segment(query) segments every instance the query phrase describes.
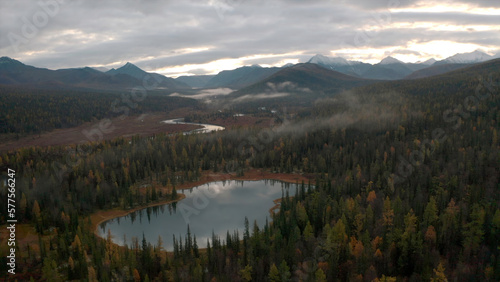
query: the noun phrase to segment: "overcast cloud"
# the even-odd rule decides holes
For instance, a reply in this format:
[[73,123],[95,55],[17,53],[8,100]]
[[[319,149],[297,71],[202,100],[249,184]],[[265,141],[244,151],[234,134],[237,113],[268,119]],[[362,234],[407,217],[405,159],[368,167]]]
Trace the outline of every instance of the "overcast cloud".
[[389,54],[403,61],[417,61],[431,58],[442,59],[456,53],[469,52],[480,49],[491,54],[497,53],[500,48],[500,1],[475,1],[457,0],[453,1],[375,0],[350,1],[346,0],[316,0],[312,1],[286,0],[113,0],[106,1],[89,0],[18,0],[0,2],[0,56],[8,56],[34,66],[53,69],[89,66],[118,67],[129,61],[148,71],[154,71],[171,76],[210,73],[252,64],[271,66],[308,61],[310,57],[318,53],[330,56],[340,55],[346,58],[376,63]]

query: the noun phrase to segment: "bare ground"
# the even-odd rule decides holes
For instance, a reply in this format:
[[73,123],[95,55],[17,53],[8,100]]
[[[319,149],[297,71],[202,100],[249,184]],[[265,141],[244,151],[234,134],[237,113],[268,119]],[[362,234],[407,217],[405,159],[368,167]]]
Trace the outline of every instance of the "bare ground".
[[[196,125],[182,124],[167,124],[160,122],[169,119],[182,117],[191,112],[191,109],[180,109],[167,113],[152,113],[132,116],[128,116],[123,119],[119,117],[108,120],[103,120],[86,123],[77,127],[62,129],[58,129],[48,132],[40,134],[26,136],[16,140],[11,137],[0,136],[0,152],[14,150],[21,148],[36,146],[42,147],[86,143],[92,141],[112,140],[118,137],[129,138],[136,135],[145,136],[150,136],[160,133],[167,133],[167,134],[193,130],[201,127]],[[227,128],[255,126],[262,127],[269,127],[273,123],[271,118],[263,117],[241,116],[237,117],[224,119],[221,118],[210,120],[209,123],[226,127]]]
[[80,126],[72,128],[55,130],[45,133],[24,137],[17,140],[10,140],[0,143],[0,151],[14,150],[19,148],[37,146],[51,146],[86,143],[92,141],[110,140],[119,137],[123,137],[128,138],[136,135],[145,136],[150,136],[159,133],[173,133],[196,129],[201,127],[195,125],[175,124],[167,124],[160,122],[172,117],[163,113],[153,113],[126,117],[122,119],[118,117],[110,120],[104,120],[92,122],[88,122]]

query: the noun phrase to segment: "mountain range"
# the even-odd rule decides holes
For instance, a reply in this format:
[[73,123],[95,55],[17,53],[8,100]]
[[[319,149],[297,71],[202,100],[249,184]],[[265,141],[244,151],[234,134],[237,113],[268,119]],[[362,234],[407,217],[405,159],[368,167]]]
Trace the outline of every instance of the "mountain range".
[[[489,55],[480,51],[476,51],[469,53],[457,54],[446,59],[439,61],[432,58],[423,62],[411,63],[405,63],[389,56],[385,58],[380,62],[376,64],[372,64],[356,61],[350,61],[340,57],[328,57],[318,53],[306,62],[308,63],[319,65],[327,69],[331,70],[355,77],[367,79],[386,80],[413,79],[427,77],[440,74],[473,64],[482,62],[500,57],[500,53],[494,56]],[[192,87],[201,88],[227,87],[235,89],[241,89],[256,83],[260,80],[266,79],[289,65],[278,68],[267,68],[255,66],[247,66],[231,70],[223,71],[213,77],[201,76],[187,76],[176,78]]]
[[258,82],[234,92],[235,96],[254,93],[268,93],[268,94],[284,92],[289,93],[307,93],[309,96],[328,93],[335,93],[347,89],[376,82],[375,80],[370,80],[353,76],[347,75],[343,73],[325,68],[317,64],[309,63],[300,63],[282,70]]
[[16,60],[6,57],[0,57],[0,84],[22,85],[31,87],[52,88],[80,88],[103,89],[119,89],[130,88],[140,84],[140,81],[130,76],[121,74],[113,75],[108,75],[89,67],[69,69],[50,70],[43,68],[38,68],[24,64]]
[[219,73],[206,83],[204,87],[209,88],[213,88],[226,87],[234,89],[239,89],[251,85],[269,77],[282,69],[278,67],[265,68],[258,65],[253,65],[251,66],[246,66],[242,67],[232,70],[223,71]]
[[143,70],[128,61],[125,65],[117,69],[112,69],[104,73],[112,76],[120,74],[127,75],[137,79],[142,82],[149,74],[152,78],[151,81],[147,81],[146,83],[157,84],[157,88],[177,89],[182,88],[191,88],[187,84],[165,76],[155,73],[149,73]]
[[438,64],[450,63],[453,64],[471,64],[483,62],[497,58],[500,58],[500,53],[495,54],[497,55],[491,56],[478,50],[475,51],[470,53],[460,53],[447,58],[437,63]]
[[45,88],[75,88],[90,89],[113,90],[122,90],[144,85],[143,79],[147,75],[151,75],[153,79],[145,82],[149,84],[158,83],[157,88],[189,88],[188,85],[155,73],[148,73],[129,63],[118,69],[113,69],[105,73],[89,67],[67,69],[51,70],[44,68],[38,68],[24,64],[16,60],[6,57],[0,57],[0,84],[22,85],[27,86]]
[[[443,73],[449,71],[471,64],[480,63],[500,57],[500,52],[493,57],[483,52],[477,50],[470,53],[460,53],[440,61],[432,59],[423,62],[411,63],[405,63],[389,56],[385,58],[380,62],[376,64],[369,64],[357,61],[349,61],[340,57],[328,57],[318,54],[311,58],[308,62],[317,64],[329,69],[341,72],[347,74],[369,79],[392,80],[406,79],[426,77]],[[447,67],[434,67],[437,66],[446,66]]]
[[216,75],[195,75],[191,76],[181,76],[176,78],[176,80],[186,84],[194,88],[202,88]]
[[[261,92],[268,88],[268,85],[290,82],[299,87],[316,91],[320,89],[327,92],[353,86],[367,84],[377,80],[388,80],[415,79],[434,76],[500,57],[500,53],[492,56],[480,51],[476,51],[469,53],[457,54],[440,61],[431,59],[424,62],[410,63],[405,63],[389,56],[376,64],[370,64],[357,61],[350,61],[340,57],[329,57],[321,55],[315,55],[306,63],[276,67],[246,66],[231,70],[222,71],[215,75],[182,76],[175,79],[155,73],[149,73],[129,62],[119,68],[103,71],[88,67],[67,69],[52,70],[30,66],[13,59],[6,57],[0,57],[0,84],[18,85],[47,88],[76,88],[106,90],[123,90],[147,84],[154,84],[157,89],[174,91],[195,88],[230,88],[240,93]],[[146,79],[148,75],[152,78]]]

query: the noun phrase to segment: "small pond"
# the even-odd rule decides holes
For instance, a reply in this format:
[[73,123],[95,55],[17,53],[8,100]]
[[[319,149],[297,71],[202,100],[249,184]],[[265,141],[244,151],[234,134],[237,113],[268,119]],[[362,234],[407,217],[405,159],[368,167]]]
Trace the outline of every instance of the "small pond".
[[100,225],[98,229],[99,236],[105,237],[109,229],[114,242],[120,245],[130,245],[134,236],[141,242],[143,234],[148,242],[153,245],[157,244],[159,235],[161,236],[164,248],[170,252],[173,248],[173,235],[178,241],[181,235],[183,240],[186,236],[188,224],[192,235],[196,235],[197,243],[200,248],[206,247],[207,239],[212,239],[212,232],[219,236],[221,240],[225,240],[227,231],[231,234],[237,229],[241,238],[243,237],[245,217],[248,218],[251,231],[254,221],[262,228],[267,220],[271,221],[270,210],[275,205],[274,200],[279,199],[288,192],[290,196],[294,196],[298,185],[271,180],[249,181],[232,181],[223,181],[213,182],[186,190],[178,191],[185,194],[186,198],[176,203],[147,208],[131,213],[125,216],[113,219]]

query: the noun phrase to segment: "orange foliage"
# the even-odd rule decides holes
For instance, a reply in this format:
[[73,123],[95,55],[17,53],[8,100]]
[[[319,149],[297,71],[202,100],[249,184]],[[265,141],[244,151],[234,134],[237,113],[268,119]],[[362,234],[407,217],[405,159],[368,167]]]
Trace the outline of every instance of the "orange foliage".
[[372,203],[373,203],[373,201],[377,199],[377,197],[375,191],[370,191],[367,198],[367,202]]

